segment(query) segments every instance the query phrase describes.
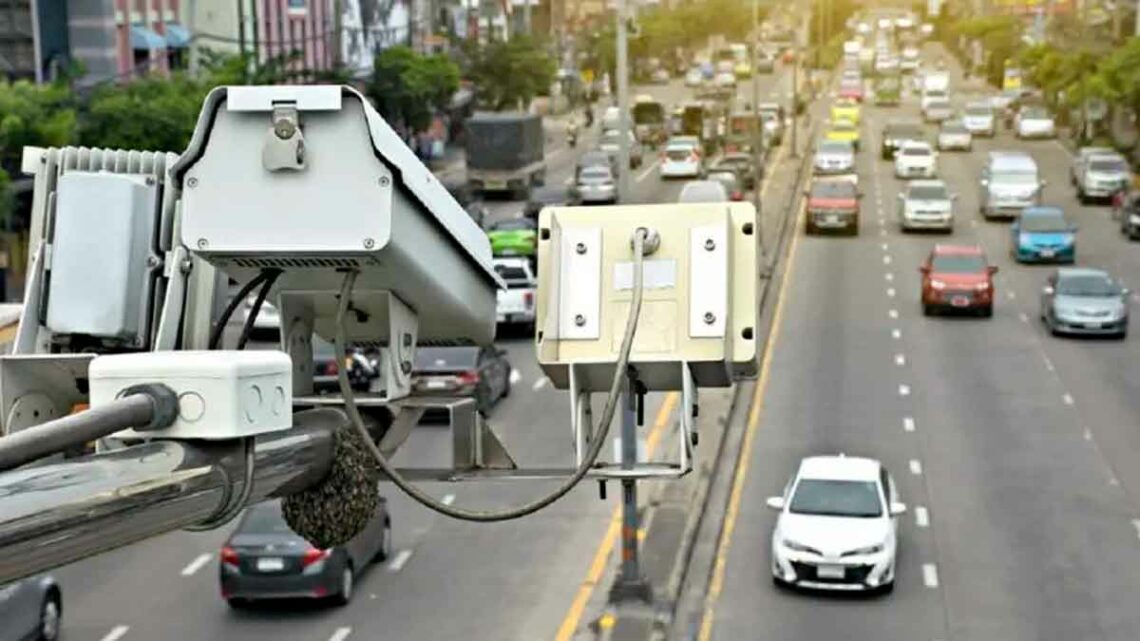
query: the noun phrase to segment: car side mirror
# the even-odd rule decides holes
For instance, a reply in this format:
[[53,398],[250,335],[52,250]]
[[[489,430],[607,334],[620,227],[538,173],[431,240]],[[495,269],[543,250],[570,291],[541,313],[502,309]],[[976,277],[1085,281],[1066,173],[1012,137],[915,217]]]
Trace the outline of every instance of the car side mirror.
[[988,266],[988,273],[991,275],[998,273],[999,269],[999,267],[995,265],[990,265],[992,266]]
[[930,267],[924,265],[919,267],[918,268],[919,273],[925,275],[929,274],[930,270]]
[[895,501],[890,504],[890,513],[891,517],[903,515],[907,512],[907,505],[904,503]]
[[776,510],[784,510],[786,502],[784,498],[779,496],[774,496],[767,498],[766,503],[769,508]]
[[1055,289],[1049,285],[1047,285],[1042,288],[1042,293],[1047,296],[1051,296],[1055,293]]

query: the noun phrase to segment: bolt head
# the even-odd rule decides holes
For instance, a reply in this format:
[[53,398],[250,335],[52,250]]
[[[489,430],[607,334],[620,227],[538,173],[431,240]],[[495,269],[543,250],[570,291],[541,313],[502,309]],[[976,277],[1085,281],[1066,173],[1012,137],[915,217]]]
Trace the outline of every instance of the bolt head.
[[208,247],[208,240],[204,238],[199,238],[197,241],[197,245],[199,249],[204,249]]
[[296,131],[296,126],[290,121],[286,119],[281,119],[276,122],[274,128],[275,135],[280,139],[286,140],[292,137]]
[[586,322],[586,318],[581,314],[575,315],[574,321],[577,326],[584,326]]
[[576,252],[581,255],[586,253],[587,249],[586,244],[579,242],[576,246]]
[[363,241],[363,245],[366,249],[370,249],[374,247],[375,241],[371,238],[365,238]]
[[199,180],[195,177],[190,177],[186,182],[186,183],[189,188],[193,188],[197,186]]
[[704,247],[706,250],[711,251],[715,249],[716,245],[715,241],[710,238],[705,240]]
[[703,319],[705,323],[710,325],[714,323],[716,319],[715,315],[711,312],[705,312]]
[[388,176],[381,176],[378,181],[380,186],[382,187],[386,187],[390,184],[390,180]]

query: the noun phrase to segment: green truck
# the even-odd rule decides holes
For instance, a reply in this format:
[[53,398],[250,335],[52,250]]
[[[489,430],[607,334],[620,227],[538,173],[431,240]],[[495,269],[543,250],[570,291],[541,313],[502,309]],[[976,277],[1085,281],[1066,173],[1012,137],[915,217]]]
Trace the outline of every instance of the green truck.
[[901,99],[901,82],[899,77],[894,75],[877,77],[873,84],[874,100],[875,104],[879,106],[899,106]]

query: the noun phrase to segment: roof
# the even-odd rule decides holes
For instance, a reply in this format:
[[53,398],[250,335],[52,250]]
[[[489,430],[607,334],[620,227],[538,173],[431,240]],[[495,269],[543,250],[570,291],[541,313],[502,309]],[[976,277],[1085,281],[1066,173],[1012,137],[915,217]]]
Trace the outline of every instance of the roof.
[[937,255],[981,255],[984,253],[982,247],[977,245],[940,244],[935,245],[932,252]]
[[1107,271],[1102,269],[1087,267],[1062,267],[1057,269],[1059,278],[1085,276],[1102,276],[1108,278],[1110,277]]
[[860,481],[877,481],[881,467],[880,462],[874,459],[859,457],[849,457],[842,455],[836,456],[817,456],[804,458],[800,463],[799,478],[833,480]]

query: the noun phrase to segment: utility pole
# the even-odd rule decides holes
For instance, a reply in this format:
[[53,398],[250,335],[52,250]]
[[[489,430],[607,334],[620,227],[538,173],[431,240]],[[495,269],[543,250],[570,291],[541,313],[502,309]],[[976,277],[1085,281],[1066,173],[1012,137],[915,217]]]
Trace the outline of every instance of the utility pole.
[[[621,566],[619,575],[610,592],[610,602],[637,601],[649,604],[652,600],[651,588],[640,570],[638,544],[639,518],[637,502],[636,479],[622,479],[622,493]],[[631,367],[627,370],[622,398],[621,429],[621,465],[623,469],[633,469],[638,459],[637,427],[643,423],[645,388],[638,379],[636,370]]]
[[619,115],[619,124],[618,201],[624,204],[630,198],[629,187],[630,148],[629,141],[630,130],[629,119],[628,26],[626,0],[617,0],[616,15],[616,56],[617,96]]
[[524,0],[524,9],[523,13],[524,29],[524,33],[529,36],[532,32],[531,13],[531,0]]
[[753,147],[754,161],[754,174],[755,178],[753,194],[753,200],[759,222],[757,226],[757,242],[762,251],[764,246],[763,231],[764,226],[762,222],[761,184],[764,177],[764,168],[767,149],[764,124],[760,117],[759,102],[760,98],[759,75],[754,67],[757,63],[760,46],[760,21],[759,0],[752,0],[752,40],[750,68],[752,72],[751,85],[752,95],[751,99],[755,125],[757,129],[755,143]]
[[343,49],[343,7],[342,0],[333,0],[332,4],[333,16],[333,32],[331,40],[333,54],[331,57],[333,69],[337,69],[341,68],[344,62]]
[[792,67],[792,107],[791,112],[792,116],[791,139],[790,137],[791,150],[790,154],[794,158],[798,157],[798,118],[799,96],[799,81],[798,72],[801,62],[801,50],[800,43],[804,36],[803,30],[797,28],[793,39],[792,48],[793,54]]

